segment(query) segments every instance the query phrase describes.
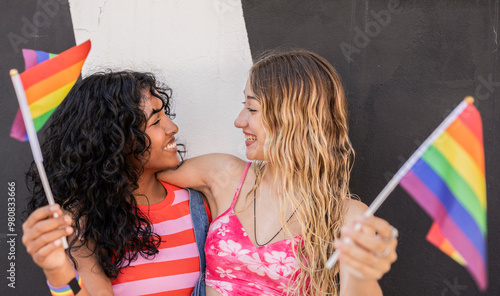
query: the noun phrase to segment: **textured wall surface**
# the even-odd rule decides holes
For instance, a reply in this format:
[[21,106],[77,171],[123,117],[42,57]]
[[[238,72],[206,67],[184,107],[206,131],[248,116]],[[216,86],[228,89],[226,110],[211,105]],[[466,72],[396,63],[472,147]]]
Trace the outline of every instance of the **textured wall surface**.
[[[4,204],[0,203],[0,295],[48,295],[43,274],[31,261],[21,243],[21,213],[25,206],[26,189],[24,175],[32,158],[28,144],[15,141],[8,136],[18,106],[8,74],[10,68],[24,69],[20,48],[29,48],[58,53],[89,38],[93,41],[93,48],[84,69],[84,75],[99,70],[127,68],[153,72],[174,89],[174,96],[181,141],[185,142],[191,156],[207,152],[227,152],[243,156],[244,147],[242,134],[233,127],[233,121],[241,107],[242,93],[252,58],[262,51],[280,46],[306,48],[325,56],[339,71],[347,91],[350,108],[350,135],[357,154],[352,176],[352,190],[368,205],[407,158],[464,96],[472,94],[483,117],[487,176],[490,289],[483,295],[500,295],[499,271],[500,219],[496,213],[500,210],[499,191],[500,172],[499,155],[500,86],[497,33],[499,28],[500,0],[468,1],[399,1],[255,0],[197,0],[183,1],[91,0],[87,1],[39,0],[4,0],[0,16],[0,74],[0,122],[1,151],[0,183]],[[430,219],[404,191],[397,188],[377,214],[400,229],[399,259],[381,282],[385,295],[480,295],[468,272],[427,242],[425,236],[431,224]],[[15,260],[8,259],[9,252],[6,203],[8,182],[15,182],[17,200]],[[16,289],[8,288],[9,264],[15,261]]]

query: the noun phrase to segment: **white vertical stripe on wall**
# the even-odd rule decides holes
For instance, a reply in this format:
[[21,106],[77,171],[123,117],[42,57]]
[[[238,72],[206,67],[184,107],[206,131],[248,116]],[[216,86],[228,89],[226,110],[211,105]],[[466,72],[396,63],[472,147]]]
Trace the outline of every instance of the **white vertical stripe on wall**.
[[244,157],[244,137],[240,130],[234,127],[233,122],[242,107],[243,92],[249,69],[252,62],[241,2],[237,0],[190,0],[186,1],[162,0],[88,0],[84,1],[70,0],[70,8],[77,44],[91,38],[92,49],[83,71],[84,76],[97,71],[108,69],[129,69],[154,72],[159,79],[173,88],[175,109],[177,115],[175,122],[179,125],[180,131],[177,138],[186,144],[189,157],[211,152],[222,152]]

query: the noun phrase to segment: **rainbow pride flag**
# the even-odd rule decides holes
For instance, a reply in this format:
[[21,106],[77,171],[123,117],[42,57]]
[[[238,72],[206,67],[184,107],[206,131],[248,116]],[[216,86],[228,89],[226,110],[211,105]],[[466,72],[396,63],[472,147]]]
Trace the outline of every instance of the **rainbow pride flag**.
[[432,218],[434,222],[427,236],[429,241],[456,261],[467,268],[475,280],[480,290],[485,291],[488,285],[487,260],[486,190],[482,125],[480,114],[471,101],[463,101],[465,107],[451,123],[425,151],[412,167],[401,179],[400,184]]
[[[42,51],[37,51],[29,49],[22,49],[24,59],[25,63],[25,70],[29,69],[36,65],[56,56],[58,54],[49,53]],[[11,137],[15,138],[21,141],[27,141],[28,138],[20,109],[19,109],[16,115],[11,131]]]
[[[57,107],[62,102],[77,80],[80,75],[82,67],[89,52],[91,46],[90,39],[80,45],[71,48],[58,55],[39,51],[22,49],[25,62],[25,71],[20,76],[26,95],[36,131],[40,130]],[[27,141],[28,139],[25,127],[20,110],[18,111],[12,127],[10,136],[20,141]]]

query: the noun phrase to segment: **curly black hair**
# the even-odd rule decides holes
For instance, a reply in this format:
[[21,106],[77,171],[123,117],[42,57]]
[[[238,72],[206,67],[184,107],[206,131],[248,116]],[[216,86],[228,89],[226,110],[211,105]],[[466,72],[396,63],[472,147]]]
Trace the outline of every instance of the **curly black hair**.
[[[145,258],[150,258],[157,254],[161,239],[159,235],[153,232],[152,224],[144,213],[138,208],[133,193],[138,187],[138,181],[149,156],[150,139],[145,132],[146,117],[141,107],[144,91],[150,91],[152,95],[162,99],[166,115],[171,117],[171,89],[157,82],[153,74],[128,71],[116,72],[96,73],[77,83],[54,113],[50,124],[44,134],[45,141],[42,146],[44,162],[55,200],[66,211],[73,217],[76,236],[71,240],[68,255],[76,266],[72,251],[84,246],[88,246],[107,276],[113,279],[117,277],[121,268],[128,266],[140,255]],[[27,212],[31,213],[36,209],[47,204],[46,198],[36,166],[33,162],[26,176],[31,193]]]

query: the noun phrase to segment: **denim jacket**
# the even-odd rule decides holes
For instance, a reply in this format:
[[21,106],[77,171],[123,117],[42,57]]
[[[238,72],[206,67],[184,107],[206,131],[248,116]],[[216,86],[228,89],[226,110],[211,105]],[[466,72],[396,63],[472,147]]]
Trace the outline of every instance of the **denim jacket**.
[[189,193],[190,201],[190,208],[193,225],[194,229],[195,237],[199,252],[200,266],[200,277],[196,285],[194,290],[191,295],[194,296],[205,296],[205,279],[204,281],[206,264],[204,248],[207,234],[209,226],[208,216],[206,211],[204,202],[203,197],[201,193],[195,190],[187,189]]

